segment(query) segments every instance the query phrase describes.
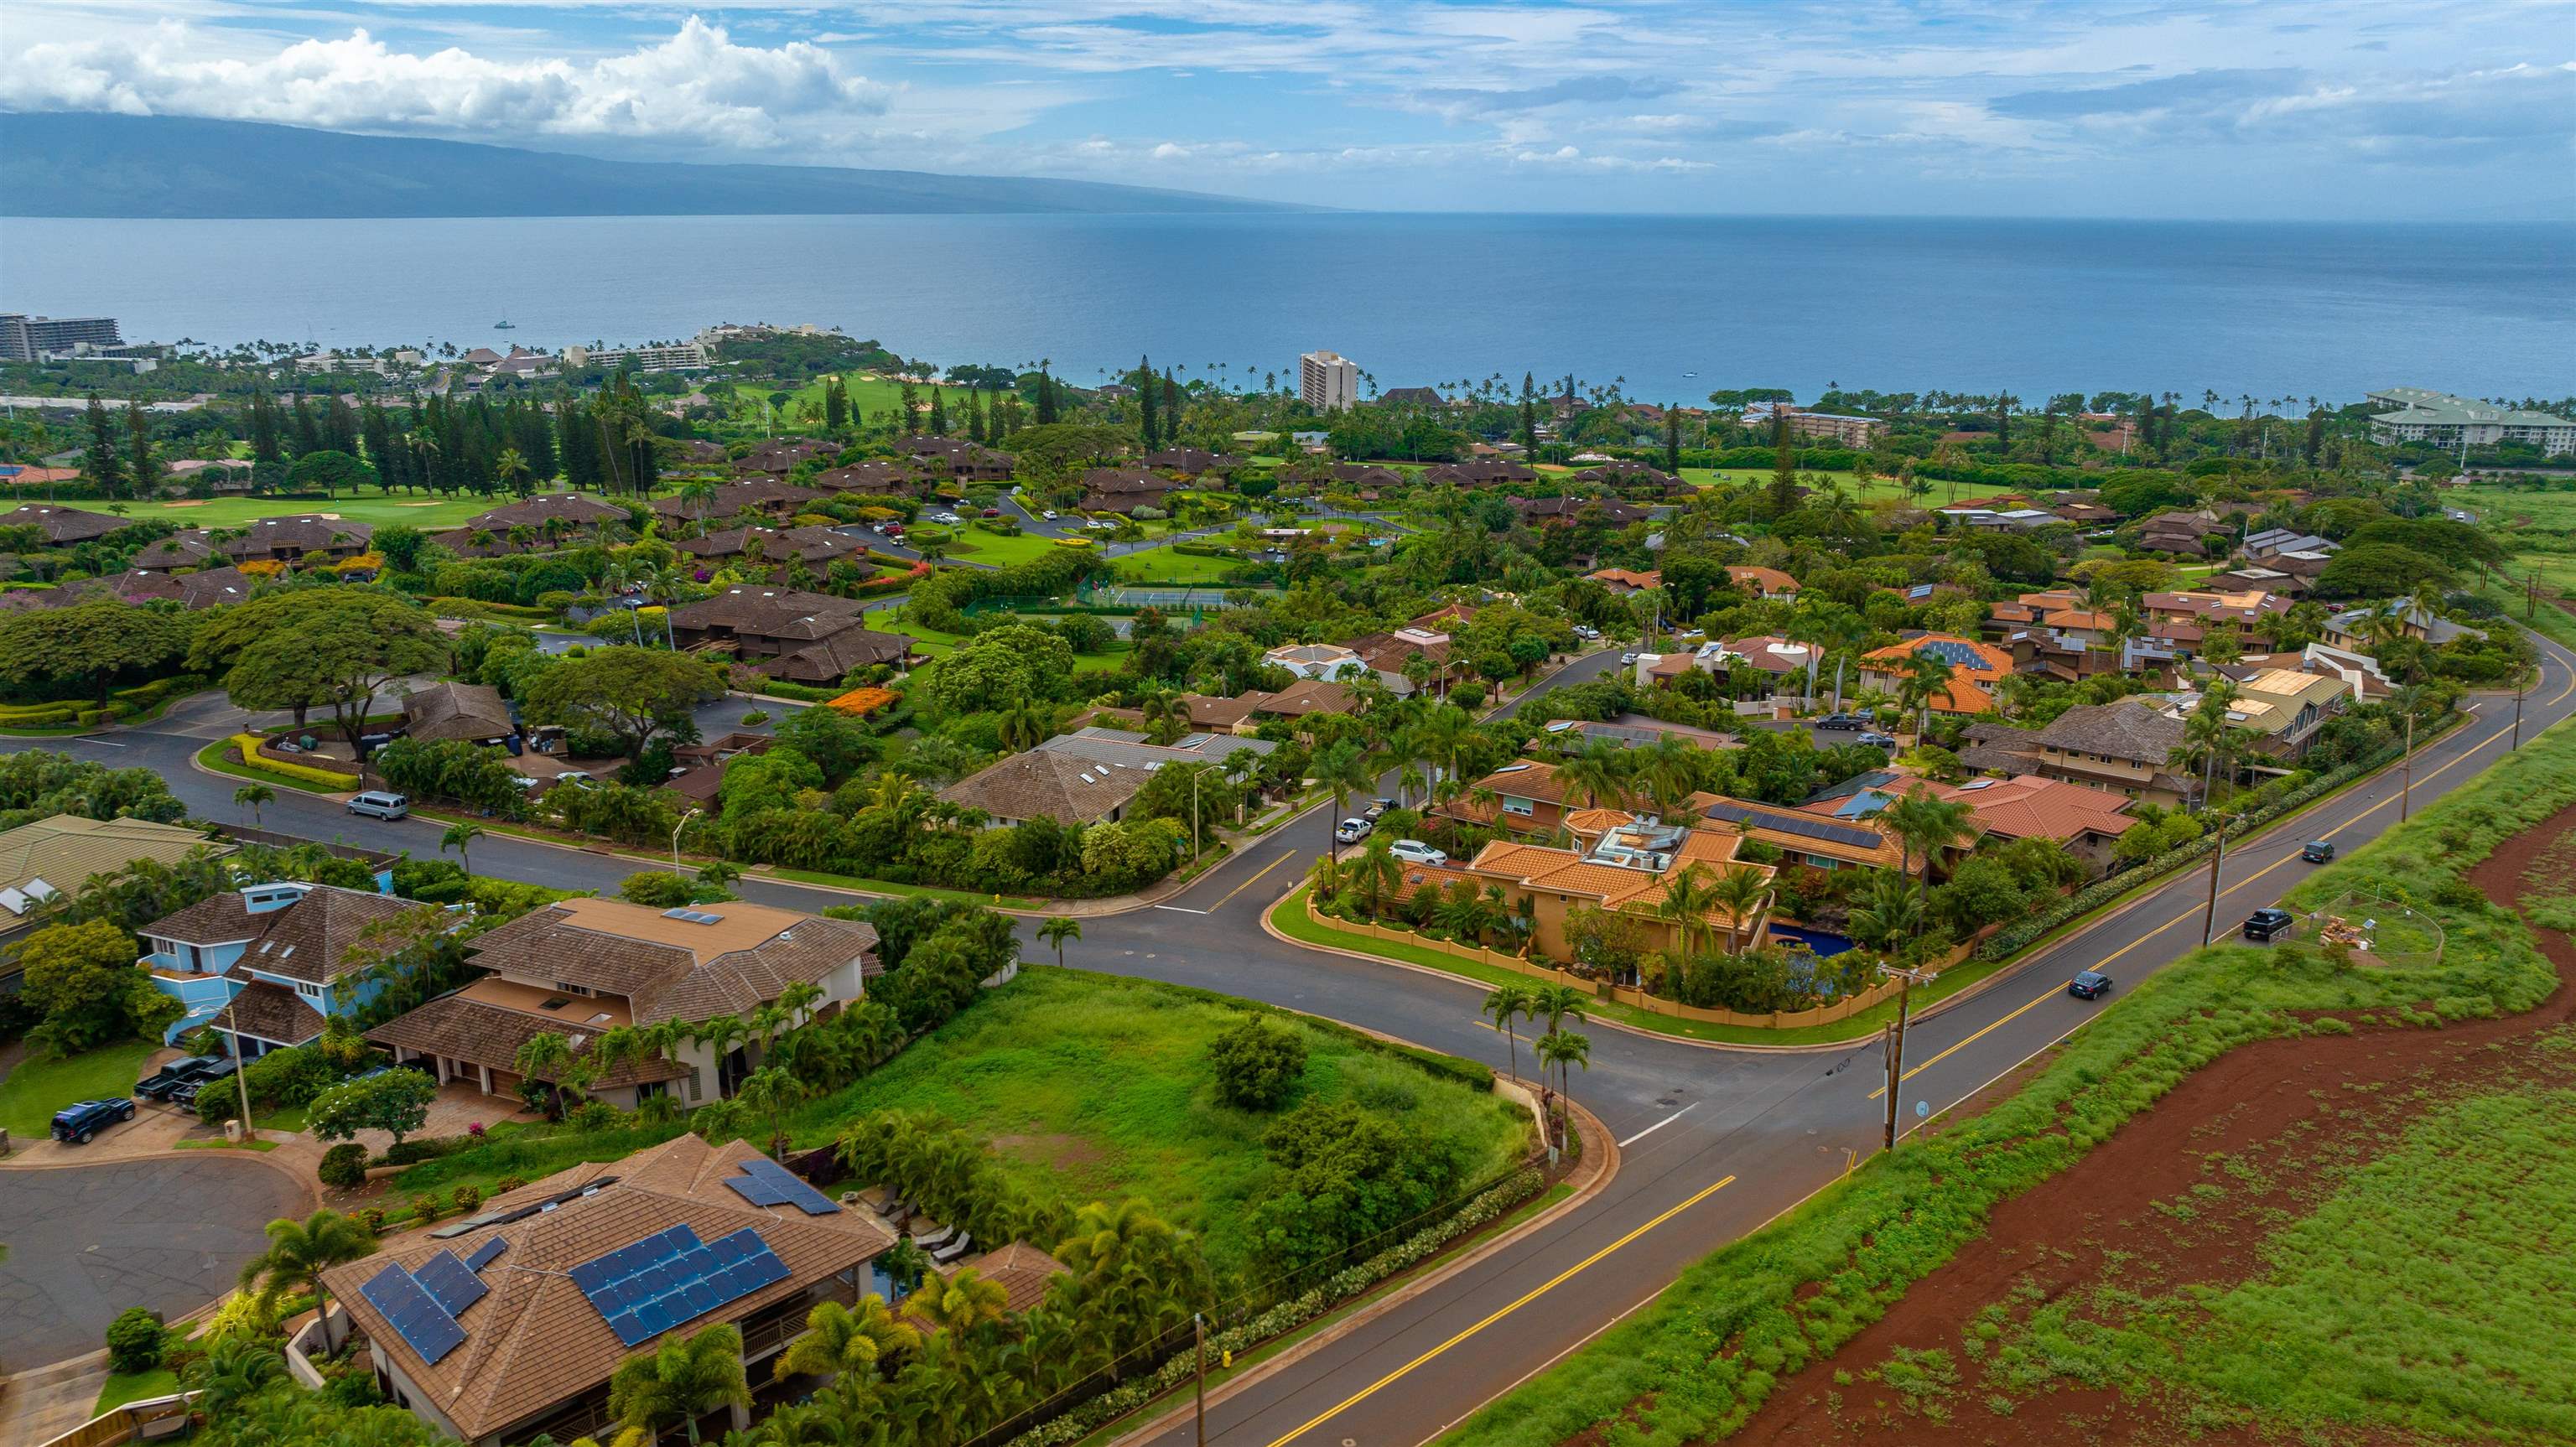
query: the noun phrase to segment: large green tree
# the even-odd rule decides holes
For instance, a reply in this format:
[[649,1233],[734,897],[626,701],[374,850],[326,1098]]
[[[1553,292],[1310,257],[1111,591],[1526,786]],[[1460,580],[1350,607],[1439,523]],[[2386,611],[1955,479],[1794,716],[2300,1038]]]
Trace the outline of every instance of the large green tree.
[[290,589],[210,612],[190,647],[189,665],[194,671],[223,674],[227,692],[238,706],[255,709],[323,709],[331,713],[344,736],[354,743],[377,697],[396,679],[445,669],[450,654],[432,615],[399,595],[375,588],[318,585]]
[[289,470],[289,484],[299,490],[318,490],[328,496],[344,490],[354,494],[378,481],[375,469],[349,453],[326,449],[309,453],[297,458]]
[[933,664],[912,696],[929,703],[934,712],[942,715],[978,712],[1009,707],[1033,700],[1045,701],[1065,698],[1073,675],[1074,656],[1069,645],[1052,631],[1025,624],[1009,624],[980,633],[950,656]]
[[686,742],[696,736],[692,716],[696,705],[723,692],[726,678],[721,664],[695,655],[617,644],[600,648],[546,670],[529,690],[525,711],[533,722],[604,731],[616,737],[627,757],[637,757],[660,738]]
[[147,972],[137,965],[137,942],[121,928],[100,918],[81,923],[49,926],[32,934],[19,948],[24,1002],[44,1017],[29,1033],[30,1042],[51,1053],[67,1056],[127,1036],[155,1037],[185,1010],[177,998],[153,986]]
[[64,608],[44,609],[11,615],[0,621],[0,677],[13,685],[76,693],[104,703],[113,684],[123,675],[152,673],[179,659],[189,649],[191,628],[187,617],[100,596]]

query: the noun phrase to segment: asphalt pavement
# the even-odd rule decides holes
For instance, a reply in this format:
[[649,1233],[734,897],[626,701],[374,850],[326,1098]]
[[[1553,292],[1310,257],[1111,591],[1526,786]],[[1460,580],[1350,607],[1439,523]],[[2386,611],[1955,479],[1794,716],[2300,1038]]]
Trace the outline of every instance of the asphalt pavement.
[[[1593,1026],[1591,1067],[1575,1074],[1573,1092],[1623,1143],[1623,1166],[1612,1184],[1554,1224],[1209,1408],[1208,1439],[1248,1447],[1409,1446],[1422,1442],[1646,1301],[1690,1264],[1820,1188],[1879,1145],[1884,1098],[1877,1042],[1798,1053],[1738,1051]],[[1086,921],[1066,959],[1082,967],[1200,986],[1311,1012],[1503,1067],[1514,1050],[1477,1012],[1484,987],[1462,980],[1305,950],[1267,936],[1257,921],[1325,845],[1330,805],[1320,805],[1259,839],[1160,906]],[[2107,967],[2124,987],[2197,947],[2207,871],[2191,871],[2089,924],[1915,1027],[1901,1101],[1910,1127],[1916,1101],[1937,1114],[2091,1019],[2104,1007],[2065,996],[2062,982],[2084,967]],[[2230,851],[2216,918],[2224,929],[2298,879],[2297,844],[2321,836],[2349,850],[2398,818],[2399,773],[2393,769]],[[63,747],[112,764],[153,766],[201,816],[232,819],[232,780],[195,773],[187,755],[228,730],[221,701],[198,700],[151,727],[67,740],[8,740],[0,748]],[[477,871],[564,888],[610,890],[641,863],[493,835],[474,844]],[[2412,776],[2418,806],[2459,784],[2507,749],[2513,699],[2482,695],[2470,720],[2417,753]],[[437,824],[359,820],[328,801],[284,790],[267,810],[272,828],[436,857]],[[2576,657],[2543,640],[2543,673],[2524,710],[2525,738],[2570,713]],[[745,879],[745,896],[807,910],[851,899],[839,892]],[[1616,666],[1617,649],[1578,661],[1544,687],[1564,687]],[[1032,941],[1027,958],[1052,958]]]

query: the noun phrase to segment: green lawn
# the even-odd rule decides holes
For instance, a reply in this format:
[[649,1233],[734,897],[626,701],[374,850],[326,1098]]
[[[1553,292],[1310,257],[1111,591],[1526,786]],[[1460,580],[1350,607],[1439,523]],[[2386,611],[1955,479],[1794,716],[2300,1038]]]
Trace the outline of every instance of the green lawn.
[[329,499],[233,498],[112,505],[116,511],[134,520],[162,519],[182,527],[213,528],[239,527],[262,517],[315,513],[378,526],[406,524],[425,529],[448,528],[510,499],[466,495],[449,499],[428,499],[410,493],[373,494]]
[[105,1379],[93,1409],[93,1417],[128,1403],[172,1395],[180,1390],[176,1372],[167,1368],[155,1368],[137,1373],[111,1373]]
[[[991,1141],[1016,1183],[1035,1197],[1068,1204],[1142,1196],[1160,1213],[1203,1232],[1212,1263],[1223,1269],[1252,1257],[1246,1226],[1271,1174],[1260,1140],[1275,1116],[1238,1110],[1217,1100],[1205,1053],[1213,1037],[1243,1020],[1242,1012],[1211,997],[1147,981],[1035,964],[866,1079],[797,1113],[794,1136],[799,1145],[823,1145],[844,1122],[876,1110],[932,1111]],[[1526,1112],[1370,1047],[1347,1032],[1280,1016],[1307,1039],[1308,1062],[1298,1099],[1357,1100],[1409,1133],[1458,1145],[1474,1181],[1499,1174],[1521,1155],[1528,1127]]]
[[79,1100],[130,1096],[146,1061],[158,1046],[142,1040],[126,1040],[63,1059],[28,1059],[0,1079],[0,1126],[20,1140],[41,1139],[48,1133],[52,1112]]
[[[944,656],[966,641],[969,636],[933,629],[907,618],[889,618],[884,612],[869,615],[868,626],[882,632],[900,633],[920,640],[923,646],[919,650],[925,657],[934,659]],[[1133,646],[1121,639],[1104,653],[1082,653],[1074,655],[1076,673],[1114,670],[1122,665]]]
[[1180,553],[1165,545],[1117,559],[1117,567],[1122,580],[1185,585],[1222,582],[1227,575],[1245,564],[1237,558]]
[[969,525],[950,529],[952,536],[948,557],[1003,567],[1024,563],[1065,551],[1053,539],[1029,533],[1008,536]]

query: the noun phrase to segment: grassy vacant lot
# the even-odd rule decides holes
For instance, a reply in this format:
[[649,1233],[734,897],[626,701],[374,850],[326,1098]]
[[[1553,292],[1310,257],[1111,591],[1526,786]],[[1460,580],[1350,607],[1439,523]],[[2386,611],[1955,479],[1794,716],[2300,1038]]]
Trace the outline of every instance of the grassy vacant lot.
[[[2306,952],[2223,946],[2201,950],[2135,986],[2016,1092],[1980,1114],[1869,1162],[1763,1231],[1726,1246],[1688,1271],[1651,1306],[1445,1435],[1443,1443],[1496,1447],[1552,1447],[1619,1420],[1618,1440],[1640,1447],[1719,1439],[1742,1424],[1786,1375],[1829,1355],[1883,1315],[1914,1284],[1982,1235],[1995,1208],[2069,1168],[2186,1078],[2242,1043],[2335,1031],[2341,1021],[2306,1022],[2313,1012],[2373,1013],[2378,1023],[2422,1026],[2532,1010],[2556,987],[2556,973],[2518,917],[2456,887],[2492,852],[2576,801],[2576,728],[2559,726],[2355,854],[2308,877],[2285,903],[2298,910],[2356,891],[2433,901],[2453,944],[2440,968],[2340,969]],[[2386,1276],[2362,1254],[2337,1267],[2331,1232],[2276,1260],[2306,1293]],[[2453,1340],[2414,1343],[2424,1356],[2546,1370],[2552,1363],[2523,1343],[2476,1347]],[[2273,1322],[2288,1287],[2246,1295],[2234,1322]],[[2388,1248],[2392,1234],[2359,1235],[2352,1214],[2341,1217],[2341,1247],[2359,1253]],[[2303,1327],[2298,1342],[2315,1343],[2352,1320],[2356,1304]],[[2370,1374],[2380,1361],[2359,1350],[2319,1393]],[[2532,1311],[2502,1307],[2496,1319],[2530,1328]],[[2405,1210],[2449,1222],[2443,1201]],[[2555,1218],[2530,1209],[2500,1231]],[[2460,1390],[2502,1390],[2464,1373]],[[2542,1313],[2567,1311],[2563,1286]],[[2445,1190],[2431,1179],[2410,1189]]]
[[[506,496],[490,498],[468,495],[452,499],[428,499],[410,493],[374,494],[328,499],[226,498],[117,505],[123,515],[135,520],[158,519],[183,527],[212,528],[239,527],[259,518],[314,513],[380,526],[405,524],[426,529],[447,528],[509,500]],[[93,504],[74,504],[88,509]]]
[[1219,583],[1242,562],[1234,558],[1180,553],[1165,545],[1118,558],[1117,565],[1121,578],[1128,581],[1179,584]]
[[130,1096],[155,1045],[137,1039],[112,1044],[61,1060],[28,1059],[0,1079],[0,1125],[18,1139],[41,1139],[46,1135],[54,1111],[78,1100]]
[[[1244,1261],[1250,1244],[1240,1235],[1269,1169],[1260,1140],[1275,1116],[1238,1110],[1217,1100],[1206,1053],[1212,1038],[1246,1018],[1240,1009],[1157,983],[1037,964],[849,1090],[800,1111],[797,1144],[823,1144],[841,1123],[874,1110],[933,1111],[990,1140],[1025,1190],[1072,1204],[1140,1195],[1166,1216],[1203,1231],[1213,1260],[1221,1266]],[[1496,1175],[1521,1155],[1528,1123],[1524,1112],[1372,1048],[1348,1033],[1279,1016],[1304,1035],[1310,1056],[1298,1099],[1355,1100],[1422,1137],[1457,1141],[1473,1161],[1472,1179]]]

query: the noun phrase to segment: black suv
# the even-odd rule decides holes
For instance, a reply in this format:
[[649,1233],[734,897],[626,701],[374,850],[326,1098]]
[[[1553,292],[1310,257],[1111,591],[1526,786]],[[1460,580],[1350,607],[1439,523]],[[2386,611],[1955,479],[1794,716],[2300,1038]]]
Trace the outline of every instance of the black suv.
[[168,1099],[183,1086],[206,1077],[227,1057],[211,1056],[185,1057],[172,1062],[137,1082],[135,1094],[143,1098],[156,1101]]
[[2268,943],[2276,936],[2288,931],[2295,923],[2295,917],[2288,912],[2277,908],[2263,908],[2255,911],[2246,919],[2242,927],[2242,934],[2246,939]]
[[106,1098],[75,1103],[56,1112],[51,1119],[51,1135],[55,1140],[75,1144],[87,1144],[96,1132],[111,1124],[133,1120],[137,1108],[131,1098]]

